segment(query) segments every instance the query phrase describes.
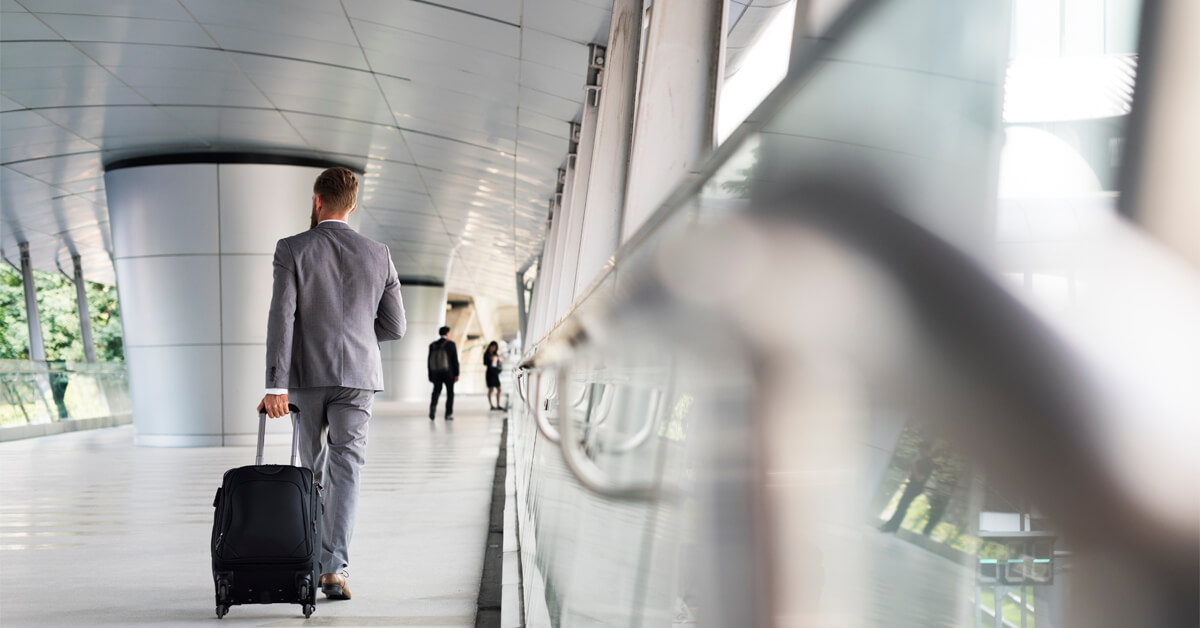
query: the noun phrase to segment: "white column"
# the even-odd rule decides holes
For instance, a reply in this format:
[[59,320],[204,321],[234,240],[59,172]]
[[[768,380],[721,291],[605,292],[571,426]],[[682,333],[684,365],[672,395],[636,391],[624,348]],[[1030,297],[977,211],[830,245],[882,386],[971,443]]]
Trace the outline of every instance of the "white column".
[[81,265],[81,259],[79,255],[73,255],[72,259],[74,270],[73,278],[76,290],[77,302],[77,310],[80,322],[81,336],[86,362],[93,363],[97,362],[94,346],[94,342],[90,322],[89,307],[86,296],[86,292]]
[[411,401],[428,399],[430,388],[427,371],[428,344],[438,339],[437,330],[444,325],[446,308],[446,290],[444,286],[418,282],[407,283],[401,278],[401,290],[407,322],[407,330],[404,338],[398,341],[380,343],[386,390],[380,394],[381,399]]
[[603,74],[590,178],[587,191],[575,283],[575,293],[587,287],[618,247],[632,137],[642,25],[643,0],[615,0]]
[[30,359],[34,361],[45,361],[46,357],[40,323],[40,318],[37,307],[36,288],[34,281],[28,242],[21,242],[19,246],[20,259],[27,319]]
[[652,7],[630,159],[628,185],[622,223],[622,242],[628,240],[657,209],[685,175],[693,172],[713,147],[716,105],[722,70],[725,1],[721,0],[655,0]]
[[[266,324],[272,289],[272,259],[277,240],[308,229],[313,183],[323,168],[285,165],[197,163],[130,167],[107,172],[105,176],[131,393],[136,444],[146,446],[209,446],[253,444],[258,429],[255,407],[264,394]],[[272,440],[286,439],[291,432],[286,421],[271,421]]]

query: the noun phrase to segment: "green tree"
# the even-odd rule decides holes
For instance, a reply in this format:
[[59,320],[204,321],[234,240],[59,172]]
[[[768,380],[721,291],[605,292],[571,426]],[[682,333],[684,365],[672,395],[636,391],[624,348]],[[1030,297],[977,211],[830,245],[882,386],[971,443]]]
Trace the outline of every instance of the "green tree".
[[45,350],[47,360],[65,360],[82,361],[84,357],[73,283],[65,277],[47,272],[34,271],[34,279],[37,290],[38,307]]
[[28,359],[28,336],[22,279],[19,273],[6,265],[0,268],[0,359]]
[[[69,278],[58,274],[34,270],[34,274],[43,339],[47,360],[68,360],[83,361],[84,355],[77,310],[74,282]],[[20,273],[11,267],[0,269],[0,359],[29,359],[28,330],[24,302],[23,281]],[[123,342],[116,291],[114,287],[85,281],[85,293],[87,297],[96,353],[98,361],[123,361]]]
[[111,362],[124,360],[123,347],[123,335],[116,287],[87,282],[86,290],[90,313],[95,350],[99,361]]
[[725,191],[735,195],[738,198],[750,199],[754,181],[758,175],[758,169],[762,159],[762,145],[760,144],[753,149],[753,162],[749,167],[738,170],[738,174],[741,175],[741,179],[733,179],[721,183],[721,188]]

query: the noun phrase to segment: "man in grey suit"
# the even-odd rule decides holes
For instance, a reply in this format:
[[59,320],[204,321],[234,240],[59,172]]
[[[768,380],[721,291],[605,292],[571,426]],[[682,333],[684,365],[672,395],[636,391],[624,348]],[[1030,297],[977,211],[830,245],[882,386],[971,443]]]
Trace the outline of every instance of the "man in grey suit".
[[356,209],[357,178],[348,168],[331,168],[320,174],[314,185],[311,230],[278,241],[274,257],[274,283],[268,323],[266,362],[266,394],[258,408],[274,418],[286,415],[289,398],[300,408],[300,451],[302,463],[313,470],[316,481],[324,487],[324,501],[321,588],[330,599],[350,599],[347,583],[348,547],[353,528],[360,469],[365,460],[368,424],[374,393],[383,389],[379,342],[403,337],[406,321],[397,274],[386,246],[356,233],[345,220]]

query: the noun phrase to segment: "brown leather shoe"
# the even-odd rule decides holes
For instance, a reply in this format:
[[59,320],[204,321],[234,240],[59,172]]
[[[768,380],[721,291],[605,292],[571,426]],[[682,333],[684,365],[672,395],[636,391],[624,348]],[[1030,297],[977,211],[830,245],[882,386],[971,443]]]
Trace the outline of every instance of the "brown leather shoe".
[[342,574],[335,574],[331,573],[321,575],[319,580],[322,591],[329,599],[342,599],[346,600],[351,599],[351,593],[347,585],[347,578]]

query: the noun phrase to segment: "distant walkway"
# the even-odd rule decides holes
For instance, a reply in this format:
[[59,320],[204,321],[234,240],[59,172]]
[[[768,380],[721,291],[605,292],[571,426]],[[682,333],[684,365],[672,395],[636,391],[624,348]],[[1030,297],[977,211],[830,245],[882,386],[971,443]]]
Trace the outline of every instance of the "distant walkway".
[[[502,424],[502,413],[487,413],[483,397],[459,396],[456,421],[431,423],[418,405],[378,404],[372,421],[350,569],[353,601],[330,602],[320,594],[316,613],[306,624],[297,605],[237,606],[220,622],[215,618],[209,547],[213,497],[225,469],[253,462],[253,448],[150,449],[133,447],[131,426],[0,443],[0,626],[100,626],[473,626],[487,531],[492,482]],[[286,446],[269,446],[267,462],[287,461]]]

